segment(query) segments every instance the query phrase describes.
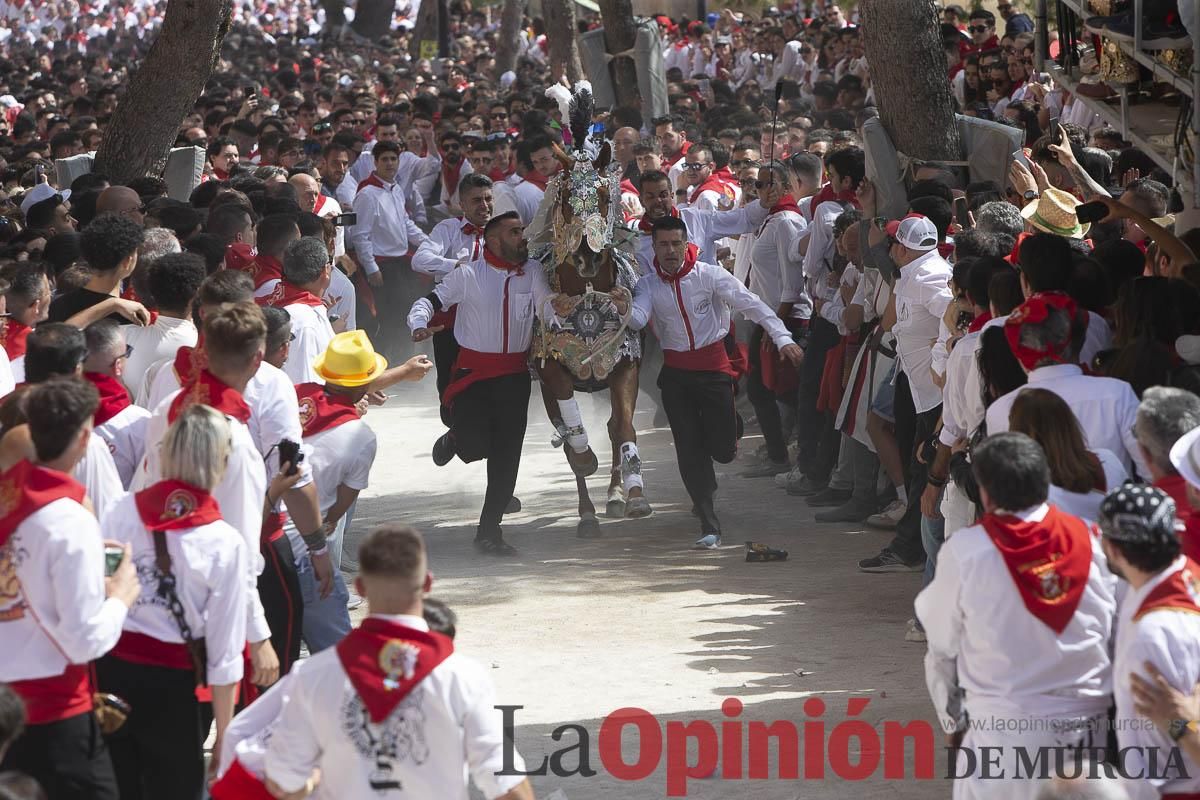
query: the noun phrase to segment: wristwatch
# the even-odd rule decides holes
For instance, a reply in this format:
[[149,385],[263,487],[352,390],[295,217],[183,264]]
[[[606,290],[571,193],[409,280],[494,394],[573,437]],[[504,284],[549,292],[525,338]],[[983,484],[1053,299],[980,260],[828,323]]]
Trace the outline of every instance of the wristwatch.
[[886,226],[888,221],[886,217],[878,216],[873,218],[872,222],[878,230],[886,232]]
[[1168,734],[1172,741],[1177,742],[1187,734],[1190,729],[1189,727],[1190,723],[1186,720],[1176,719],[1170,721],[1168,728]]
[[1040,195],[1038,191],[1034,190],[1027,190],[1023,195],[1024,200],[1027,202],[1031,202],[1034,200],[1038,199]]

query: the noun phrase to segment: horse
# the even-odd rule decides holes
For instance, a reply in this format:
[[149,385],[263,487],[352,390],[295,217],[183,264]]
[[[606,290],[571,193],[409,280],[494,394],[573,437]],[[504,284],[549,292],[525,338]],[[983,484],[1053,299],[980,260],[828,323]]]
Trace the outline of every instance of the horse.
[[641,336],[625,327],[639,270],[630,242],[637,234],[624,226],[620,213],[619,168],[612,162],[610,145],[605,141],[594,158],[583,149],[591,124],[590,92],[577,86],[570,108],[572,139],[579,144],[571,156],[556,148],[561,170],[551,180],[530,231],[531,256],[543,264],[552,293],[556,313],[565,323],[560,329],[541,324],[535,333],[532,353],[547,414],[557,432],[553,443],[561,445],[574,472],[579,499],[577,535],[586,539],[600,535],[599,522],[586,485],[586,477],[597,470],[594,454],[576,454],[565,442],[567,432],[557,402],[572,397],[574,392],[610,391],[611,415],[606,428],[613,452],[605,512],[609,518],[646,517],[653,511],[643,492],[633,419],[638,388]]

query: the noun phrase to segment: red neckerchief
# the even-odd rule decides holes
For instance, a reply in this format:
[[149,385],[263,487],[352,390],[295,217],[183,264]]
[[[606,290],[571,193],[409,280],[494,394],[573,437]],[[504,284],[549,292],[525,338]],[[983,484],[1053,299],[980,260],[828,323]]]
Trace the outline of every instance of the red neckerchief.
[[944,243],[937,244],[937,248],[940,256],[944,259],[949,259],[954,252],[954,244]]
[[[638,227],[641,232],[648,234],[652,232],[654,223],[658,220],[650,220],[644,213],[638,223]],[[678,218],[680,215],[678,209],[673,207],[670,212],[670,216]]]
[[248,272],[252,272],[252,265],[257,253],[256,248],[244,242],[238,242],[228,245],[225,254],[225,268]]
[[269,306],[279,308],[286,308],[287,306],[299,304],[315,307],[323,306],[324,302],[320,299],[306,290],[289,283],[285,280],[280,280],[269,294],[254,299],[259,306]]
[[319,193],[314,203],[313,213],[319,215],[321,210],[329,198],[325,195]]
[[1200,581],[1197,577],[1200,573],[1200,566],[1188,558],[1182,567],[1156,586],[1145,598],[1133,616],[1133,620],[1137,621],[1147,614],[1156,611],[1170,610],[1193,614],[1200,614]]
[[251,411],[241,394],[214,376],[206,369],[201,369],[192,381],[184,385],[169,408],[168,421],[172,424],[182,411],[194,404],[208,405],[218,411],[236,419],[245,424],[250,420]]
[[704,191],[714,191],[723,196],[731,198],[732,194],[728,189],[727,185],[717,178],[715,174],[710,176],[707,180],[696,188],[689,197],[689,203],[694,204],[699,198]]
[[685,157],[692,144],[690,141],[684,140],[684,141],[678,154],[669,159],[663,158],[664,171],[668,170],[672,167],[679,161]]
[[510,262],[502,258],[493,252],[489,247],[485,245],[484,250],[484,257],[486,262],[490,265],[498,269],[519,275],[524,275],[523,269],[524,265]]
[[728,165],[718,170],[714,171],[713,176],[723,184],[731,188],[740,188],[740,183],[738,179],[732,172]]
[[548,177],[543,176],[535,170],[529,172],[524,176],[524,180],[534,185],[544,192],[546,189],[548,182]]
[[791,211],[803,217],[802,211],[791,194],[785,194],[780,201],[770,208],[767,216],[758,231],[758,235],[762,234],[767,224],[774,215],[781,212]]
[[443,190],[447,197],[453,196],[458,190],[460,176],[464,161],[460,159],[456,166],[450,167],[443,159],[441,171]]
[[213,170],[213,176],[216,180],[221,181],[227,181],[229,178],[229,173],[218,169],[214,167]]
[[85,372],[83,377],[95,386],[100,396],[100,402],[94,417],[94,425],[99,426],[111,419],[131,405],[131,399],[125,386],[118,380],[104,373]]
[[4,349],[11,361],[25,355],[27,338],[33,327],[25,325],[10,316],[5,322],[0,338],[2,338]]
[[627,178],[621,181],[619,189],[622,194],[628,194],[639,195],[639,191],[632,181]]
[[673,275],[665,272],[660,266],[656,256],[653,262],[654,268],[661,279],[665,282],[671,284],[677,284],[694,268],[698,258],[699,250],[698,246],[693,243],[688,243],[685,256],[684,263]]
[[825,183],[819,192],[811,198],[810,211],[810,217],[815,214],[817,208],[821,203],[831,201],[837,201],[845,204],[847,203],[856,208],[861,208],[855,190],[847,190],[839,193],[835,192],[831,184]]
[[368,617],[336,645],[336,652],[343,668],[373,722],[377,724],[383,722],[406,696],[439,665],[453,653],[453,642],[445,635],[420,630],[376,617]]
[[276,258],[259,253],[250,266],[250,273],[254,281],[254,285],[256,290],[271,280],[283,280],[282,263]]
[[358,184],[357,191],[361,191],[368,186],[372,186],[383,189],[386,191],[389,190],[394,183],[390,185],[384,182],[376,173],[372,172],[369,176]]
[[491,171],[488,173],[488,177],[495,183],[504,182],[507,176],[504,170],[498,167],[493,167]]
[[182,346],[178,349],[173,362],[173,367],[177,378],[181,386],[186,385],[194,380],[201,370],[207,368],[207,358],[199,341],[196,347]]
[[360,418],[356,404],[344,395],[326,392],[323,385],[315,383],[302,383],[295,386],[299,407],[299,414],[303,436],[307,437],[331,429]]
[[54,501],[65,497],[81,504],[86,493],[84,487],[68,474],[36,465],[26,460],[22,460],[0,475],[0,546],[4,546],[20,524],[29,516]]
[[1092,562],[1092,544],[1087,524],[1050,506],[1047,515],[1040,521],[1026,522],[1011,516],[984,515],[980,523],[1000,553],[1027,610],[1057,633],[1062,633],[1074,615],[1086,586]]
[[476,236],[483,233],[483,229],[466,220],[464,217],[458,217],[459,221],[463,223],[461,228],[461,232],[468,235]]
[[134,495],[135,504],[141,521],[148,531],[171,531],[192,528],[220,520],[221,514],[217,501],[210,493],[181,480],[163,480]]
[[982,313],[974,318],[968,329],[968,333],[973,333],[981,331],[986,323],[992,319],[992,315],[989,310]]

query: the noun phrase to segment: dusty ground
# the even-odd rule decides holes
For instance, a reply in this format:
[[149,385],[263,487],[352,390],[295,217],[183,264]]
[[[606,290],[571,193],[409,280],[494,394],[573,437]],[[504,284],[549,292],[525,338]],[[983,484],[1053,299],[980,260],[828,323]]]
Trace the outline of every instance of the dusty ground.
[[[600,763],[599,726],[608,713],[627,706],[654,713],[665,732],[667,722],[719,721],[726,697],[745,703],[740,722],[790,720],[802,731],[808,698],[823,698],[825,735],[802,737],[802,749],[831,736],[851,697],[870,699],[860,717],[872,723],[933,719],[922,676],[923,646],[902,641],[920,575],[867,575],[857,572],[856,560],[876,552],[888,535],[852,526],[815,524],[810,507],[763,479],[739,478],[740,462],[718,469],[725,547],[714,553],[688,550],[697,533],[677,471],[669,429],[653,429],[650,411],[640,411],[637,420],[647,493],[656,511],[649,519],[604,521],[599,541],[575,538],[575,487],[560,452],[549,447],[550,430],[535,395],[517,492],[525,509],[505,520],[506,537],[521,553],[508,561],[479,555],[470,547],[484,488],[484,466],[454,462],[439,470],[429,458],[430,447],[442,428],[424,387],[404,385],[387,408],[372,410],[368,418],[381,440],[371,487],[359,502],[354,528],[360,534],[384,519],[408,522],[426,533],[436,578],[434,592],[459,613],[458,650],[492,667],[499,704],[516,705],[517,747],[534,766],[555,751],[578,743],[578,733],[568,732],[556,743],[549,733],[568,722],[586,727],[592,777],[534,777],[537,795],[583,800],[667,797],[665,754],[651,775],[640,782],[618,780]],[[868,781],[838,779],[826,763],[824,779],[779,780],[774,756],[768,780],[692,779],[685,785],[688,798],[921,798],[949,796],[945,781],[885,780],[882,763]],[[761,540],[791,552],[784,563],[749,564],[744,561],[744,540]],[[608,411],[584,398],[582,405],[594,440]],[[602,510],[607,456],[601,452],[601,470],[589,483]],[[625,734],[627,762],[637,760],[632,727]],[[750,432],[741,447],[748,454],[761,440]],[[580,757],[576,751],[562,758],[567,770],[575,769]],[[851,759],[858,761],[860,744],[851,739]],[[936,751],[939,776],[945,755]]]

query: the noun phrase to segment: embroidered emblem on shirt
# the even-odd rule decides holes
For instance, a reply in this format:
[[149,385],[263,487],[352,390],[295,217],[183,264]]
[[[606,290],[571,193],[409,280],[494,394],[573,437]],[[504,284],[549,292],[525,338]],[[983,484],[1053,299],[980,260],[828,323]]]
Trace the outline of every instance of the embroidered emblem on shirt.
[[342,727],[361,757],[374,763],[367,774],[369,785],[377,792],[404,789],[398,773],[398,764],[409,760],[418,767],[426,762],[431,752],[424,731],[425,716],[421,706],[423,694],[418,690],[409,694],[381,724],[373,724],[361,699],[348,683],[342,705]]
[[393,690],[398,688],[400,679],[409,680],[413,677],[420,652],[419,648],[411,642],[398,639],[391,639],[385,644],[379,654],[379,666],[387,676],[383,682],[386,689]]
[[699,300],[694,309],[697,315],[706,315],[711,312],[712,306],[710,298],[706,297]]
[[311,397],[305,397],[299,401],[299,416],[302,429],[306,429],[312,420],[316,413],[315,403]]
[[177,489],[168,496],[164,504],[164,508],[160,520],[174,520],[179,519],[196,510],[197,500],[193,494],[183,489]]

